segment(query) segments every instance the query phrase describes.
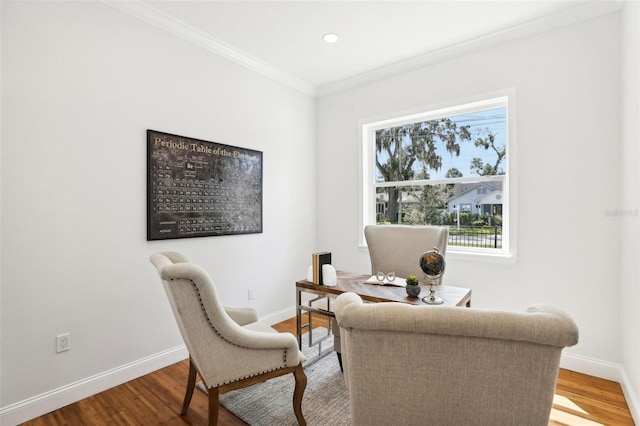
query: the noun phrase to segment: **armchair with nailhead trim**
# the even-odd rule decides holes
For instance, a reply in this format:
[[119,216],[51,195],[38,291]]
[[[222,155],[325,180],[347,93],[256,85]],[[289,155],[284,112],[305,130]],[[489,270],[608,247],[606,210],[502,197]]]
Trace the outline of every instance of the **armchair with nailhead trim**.
[[152,255],[150,259],[157,269],[190,357],[190,370],[181,415],[186,414],[195,387],[196,375],[199,375],[208,392],[209,402],[209,425],[216,425],[219,411],[218,394],[248,386],[290,373],[295,376],[295,387],[293,399],[293,410],[300,426],[306,424],[300,407],[307,379],[302,367],[304,356],[297,348],[297,339],[290,333],[279,333],[272,328],[259,322],[255,310],[226,308],[220,303],[213,281],[207,272],[197,265],[190,263],[181,253],[161,252]]

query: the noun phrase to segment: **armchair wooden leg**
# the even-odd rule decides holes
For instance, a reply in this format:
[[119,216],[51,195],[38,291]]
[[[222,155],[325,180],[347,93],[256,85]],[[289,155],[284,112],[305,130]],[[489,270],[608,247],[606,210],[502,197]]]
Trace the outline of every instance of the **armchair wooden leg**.
[[182,408],[181,415],[186,415],[188,408],[190,404],[193,393],[195,386],[196,376],[197,374],[195,366],[190,358],[189,363],[189,370],[187,387],[184,399]]
[[219,403],[219,389],[217,386],[216,388],[208,389],[209,405],[209,426],[217,426],[218,421]]
[[303,394],[307,384],[307,378],[305,373],[300,363],[294,370],[295,386],[293,398],[293,405],[295,414],[298,422],[300,426],[306,426],[306,422],[303,416],[301,403],[302,405]]

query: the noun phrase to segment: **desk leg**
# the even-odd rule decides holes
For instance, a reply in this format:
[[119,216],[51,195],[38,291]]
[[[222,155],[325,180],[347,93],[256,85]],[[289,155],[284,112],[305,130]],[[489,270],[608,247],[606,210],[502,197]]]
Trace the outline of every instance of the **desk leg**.
[[300,289],[296,289],[297,297],[296,296],[297,301],[296,312],[296,327],[298,344],[299,350],[302,350],[302,316],[302,292]]

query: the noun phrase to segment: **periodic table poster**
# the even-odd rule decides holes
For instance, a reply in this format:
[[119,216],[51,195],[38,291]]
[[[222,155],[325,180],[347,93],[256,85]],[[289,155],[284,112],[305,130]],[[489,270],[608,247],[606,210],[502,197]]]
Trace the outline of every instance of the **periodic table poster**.
[[254,233],[262,233],[262,152],[155,131],[147,129],[147,240],[155,240]]

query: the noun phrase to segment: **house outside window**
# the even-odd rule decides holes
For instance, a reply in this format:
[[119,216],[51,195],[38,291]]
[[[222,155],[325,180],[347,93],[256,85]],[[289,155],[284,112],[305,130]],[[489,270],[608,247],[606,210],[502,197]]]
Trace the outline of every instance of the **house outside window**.
[[448,252],[469,252],[504,255],[510,253],[508,188],[510,176],[509,135],[509,98],[505,96],[438,110],[386,119],[382,121],[362,123],[363,146],[362,151],[363,166],[362,189],[362,228],[368,224],[435,225],[449,227],[450,233]]

